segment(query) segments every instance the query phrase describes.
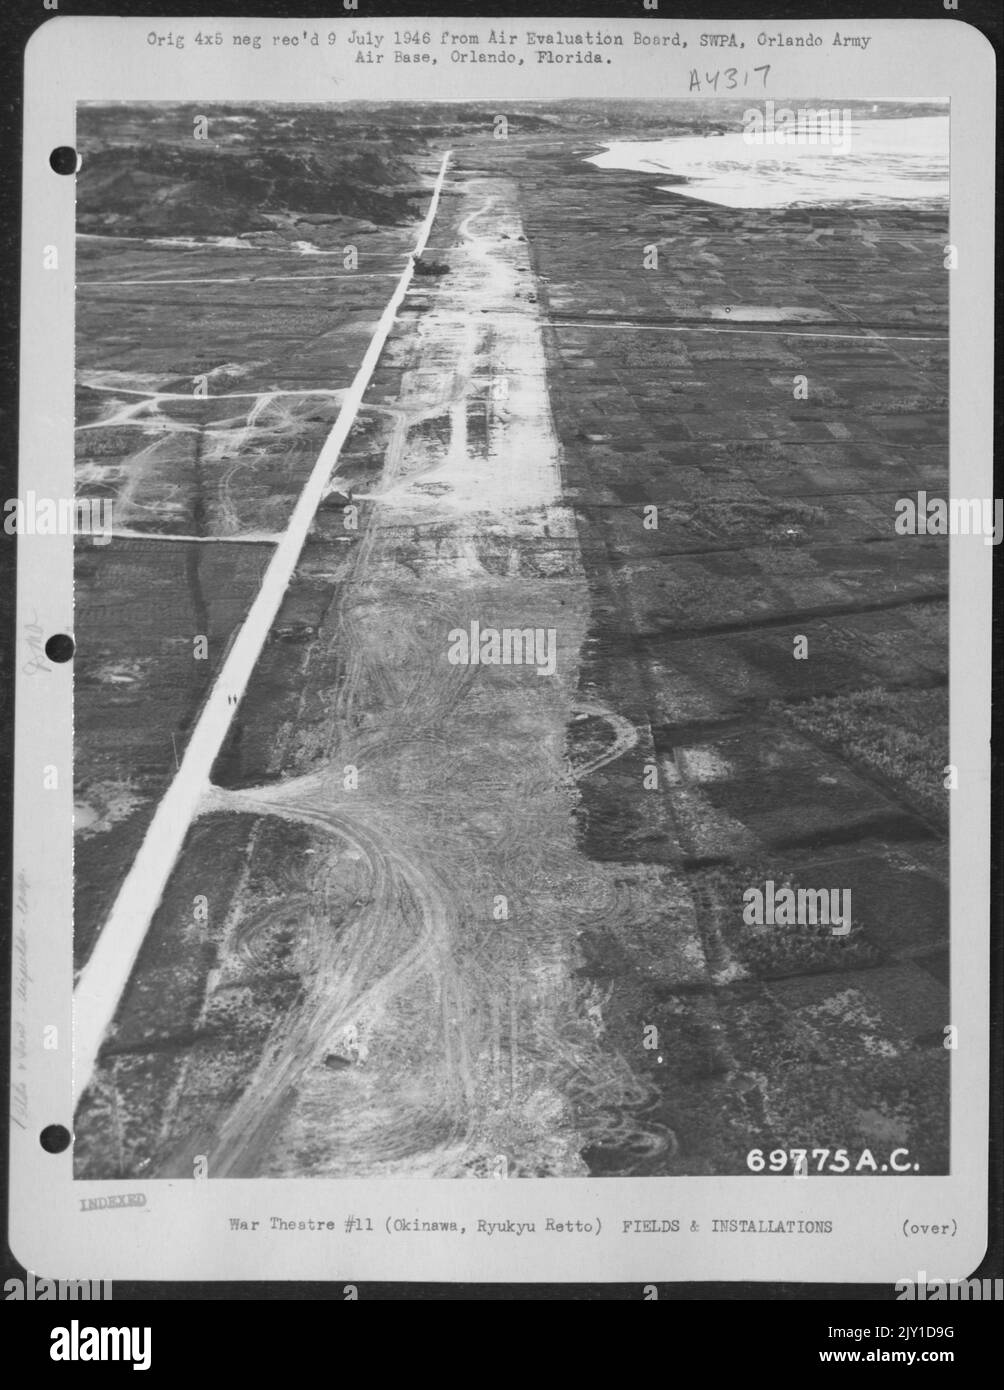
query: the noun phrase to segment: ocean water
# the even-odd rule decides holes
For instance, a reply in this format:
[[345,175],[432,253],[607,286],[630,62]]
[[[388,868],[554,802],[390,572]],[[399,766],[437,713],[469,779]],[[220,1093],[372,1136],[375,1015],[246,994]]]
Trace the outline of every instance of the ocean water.
[[746,143],[741,131],[717,136],[682,136],[650,141],[616,142],[586,161],[600,168],[671,174],[687,179],[685,184],[657,185],[673,193],[728,207],[753,208],[838,204],[947,206],[949,191],[949,119],[947,115],[898,119],[867,119],[850,121],[841,131],[840,144],[755,145]]

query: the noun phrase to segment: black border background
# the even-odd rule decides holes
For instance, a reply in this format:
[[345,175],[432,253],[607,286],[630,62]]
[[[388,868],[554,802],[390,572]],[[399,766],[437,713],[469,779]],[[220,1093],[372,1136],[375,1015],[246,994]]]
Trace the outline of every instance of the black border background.
[[[297,0],[293,3],[220,0],[203,5],[137,0],[59,0],[59,11],[45,10],[41,0],[5,0],[0,15],[0,281],[4,290],[0,320],[0,483],[3,497],[17,496],[17,452],[23,49],[32,32],[57,15],[346,19],[360,23],[379,17],[633,18],[640,24],[652,19],[795,20],[944,19],[972,24],[990,40],[999,58],[1004,38],[1004,11],[997,0],[959,0],[958,10],[944,10],[943,0],[840,0],[837,4],[765,0],[662,0],[661,12],[649,14],[638,0],[610,3],[563,0],[534,5],[519,2],[460,4],[359,0],[359,9],[345,16],[340,0]],[[988,1326],[982,1303],[899,1303],[892,1285],[813,1283],[658,1283],[659,1301],[788,1303],[792,1301],[839,1301],[841,1307],[792,1326],[791,1315],[764,1317],[765,1309],[731,1310],[714,1333],[713,1356],[724,1370],[723,1353],[734,1356],[734,1367],[747,1367],[747,1342],[739,1328],[770,1348],[766,1374],[792,1356],[800,1337],[809,1350],[794,1363],[819,1365],[814,1351],[827,1345],[825,1324],[858,1325],[954,1322],[958,1332]],[[987,1253],[974,1277],[1002,1278],[1001,1033],[1002,849],[1000,729],[1000,628],[1001,564],[994,548],[992,827],[991,1007],[991,1119],[989,1169],[990,1218]],[[7,1094],[9,1068],[11,908],[15,539],[0,535],[0,950],[4,976],[0,1004],[0,1094]],[[125,1301],[269,1302],[345,1301],[344,1283],[261,1281],[239,1282],[115,1281],[113,1304],[33,1305],[36,1316],[27,1321],[47,1326],[74,1316],[92,1323],[116,1324],[115,1304]],[[643,1286],[639,1284],[473,1284],[359,1283],[359,1301],[643,1301]],[[3,1190],[2,1279],[25,1276],[7,1244],[8,1140],[6,1119],[0,1152],[0,1184]],[[191,1346],[166,1344],[163,1335],[157,1338],[156,1370],[191,1366]],[[998,226],[1001,220],[1000,173],[1001,119],[998,104],[996,193]],[[996,466],[996,442],[1000,434],[1000,402],[995,391],[995,496],[1004,493]],[[120,1312],[120,1320],[151,1322],[151,1308]],[[48,1336],[41,1337],[31,1356],[47,1366]],[[706,1319],[688,1312],[686,1327],[695,1334]],[[999,325],[1002,295],[998,268],[994,321]],[[263,1345],[245,1349],[261,1369]],[[957,1348],[964,1363],[963,1340],[926,1344]],[[221,1351],[233,1371],[234,1344]],[[130,1368],[103,1365],[103,1376]],[[155,1322],[164,1324],[167,1308],[160,1307]],[[75,1366],[74,1377],[96,1368]],[[885,1302],[883,1309],[868,1309],[871,1302]],[[785,1328],[782,1340],[770,1324]],[[921,1347],[916,1341],[888,1345]]]

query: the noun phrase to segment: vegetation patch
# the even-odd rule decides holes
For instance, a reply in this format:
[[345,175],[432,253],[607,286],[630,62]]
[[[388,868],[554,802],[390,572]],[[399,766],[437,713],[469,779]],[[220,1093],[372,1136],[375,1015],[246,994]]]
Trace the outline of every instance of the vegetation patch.
[[691,884],[700,907],[706,954],[715,974],[723,981],[747,975],[761,979],[862,969],[881,963],[882,954],[870,938],[865,923],[852,912],[850,932],[836,936],[831,923],[791,924],[769,921],[754,925],[744,920],[744,895],[751,887],[777,899],[790,889],[797,903],[800,890],[839,889],[843,886],[832,882],[832,872],[824,869],[810,879],[806,869],[797,873],[789,867],[745,864],[715,866],[694,876]]
[[948,804],[944,783],[944,770],[948,762],[948,689],[890,691],[876,688],[830,697],[817,698],[806,703],[784,707],[783,714],[800,731],[818,739],[869,772],[876,773],[891,782],[900,793],[925,812],[947,822]]

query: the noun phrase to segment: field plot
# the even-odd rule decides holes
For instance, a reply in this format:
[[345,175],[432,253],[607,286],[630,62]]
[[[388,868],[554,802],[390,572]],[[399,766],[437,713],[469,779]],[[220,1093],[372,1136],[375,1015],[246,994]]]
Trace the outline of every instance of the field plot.
[[[131,108],[121,133],[103,108],[88,116],[114,217],[83,199],[78,320],[80,490],[114,499],[116,540],[78,552],[77,949],[84,960],[210,686],[412,248],[442,156],[451,153],[431,233],[188,835],[76,1115],[77,1175],[187,1177],[201,1154],[215,1176],[515,1176],[744,1173],[751,1148],[871,1150],[878,1168],[900,1146],[924,1174],[948,1167],[947,983],[947,549],[943,538],[894,534],[895,499],[947,488],[947,209],[937,199],[748,209],[678,196],[662,175],[589,165],[599,142],[700,133],[729,108],[572,103],[515,113],[508,141],[493,141],[491,112],[468,107],[235,110],[206,163],[223,193],[196,198],[183,108]],[[744,890],[768,883],[851,893],[849,932],[745,923]],[[457,636],[498,628],[544,635],[553,664],[454,661]],[[163,148],[151,168],[174,192],[157,199],[131,172],[145,119]],[[329,190],[283,184],[294,145]],[[256,152],[246,180],[223,178],[235,136]],[[207,660],[190,657],[198,634],[209,636]]]

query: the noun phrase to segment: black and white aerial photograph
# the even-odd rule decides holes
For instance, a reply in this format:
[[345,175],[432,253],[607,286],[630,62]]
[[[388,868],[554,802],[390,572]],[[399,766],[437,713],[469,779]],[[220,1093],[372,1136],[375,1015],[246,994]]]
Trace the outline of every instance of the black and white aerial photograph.
[[89,102],[76,106],[75,489],[94,523],[75,535],[74,788],[74,1173],[77,1179],[531,1178],[946,1175],[950,1170],[948,550],[936,507],[948,491],[949,101],[715,90],[675,99],[479,101],[376,102]]

